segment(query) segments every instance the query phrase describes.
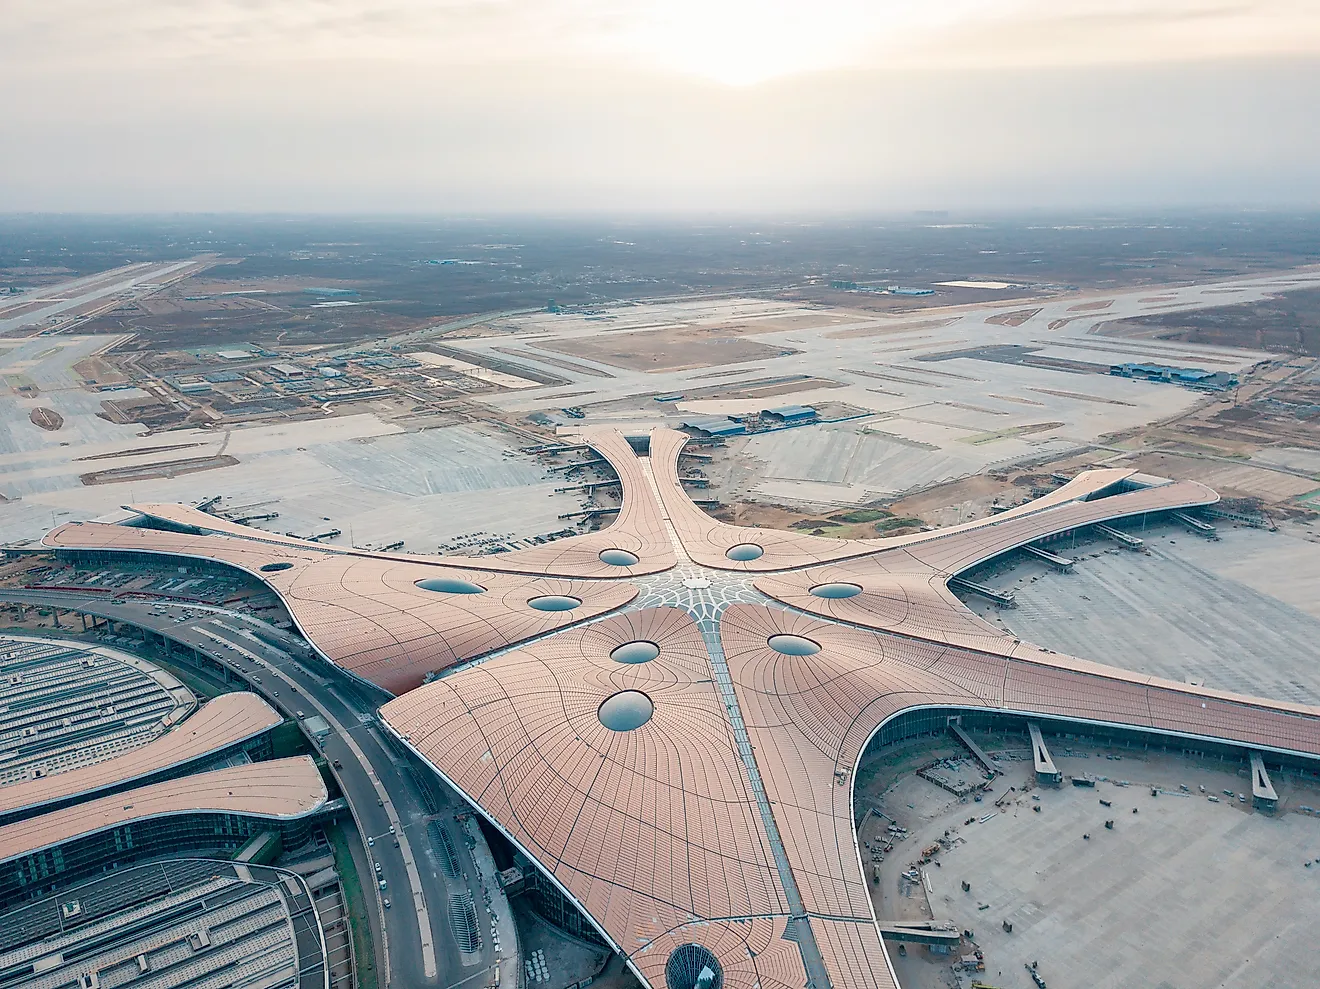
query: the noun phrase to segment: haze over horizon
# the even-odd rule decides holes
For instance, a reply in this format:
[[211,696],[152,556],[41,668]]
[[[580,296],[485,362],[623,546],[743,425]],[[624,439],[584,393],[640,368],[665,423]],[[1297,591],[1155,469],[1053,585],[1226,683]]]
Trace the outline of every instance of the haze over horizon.
[[356,0],[298,0],[269,6],[229,0],[180,5],[163,1],[18,0],[10,12],[1,78],[12,92],[0,189],[2,211],[486,211],[855,210],[1169,207],[1199,205],[1312,206],[1320,203],[1320,6],[1300,0],[1266,0],[1211,6],[1198,0],[945,0],[831,0],[811,5],[745,0],[547,0],[534,4],[504,0],[403,0],[380,6]]

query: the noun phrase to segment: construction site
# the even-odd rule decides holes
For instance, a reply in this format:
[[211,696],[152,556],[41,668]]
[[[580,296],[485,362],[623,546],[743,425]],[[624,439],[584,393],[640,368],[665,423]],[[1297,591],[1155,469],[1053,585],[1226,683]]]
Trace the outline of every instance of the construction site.
[[[639,430],[664,423],[724,443],[704,470],[709,499],[745,522],[790,527],[853,511],[943,523],[951,510],[965,520],[1021,495],[1033,476],[1117,463],[1214,484],[1225,496],[1282,513],[1307,513],[1320,485],[1320,463],[1306,410],[1316,359],[1217,345],[1214,349],[1108,334],[1108,326],[1149,311],[1195,314],[1228,300],[1212,285],[1131,291],[1093,303],[1045,294],[1028,310],[965,303],[921,321],[862,309],[747,297],[548,309],[431,321],[364,346],[278,342],[259,334],[198,346],[161,331],[159,308],[225,322],[252,308],[287,319],[374,311],[345,284],[242,283],[237,296],[223,290],[226,266],[210,256],[173,270],[169,278],[93,282],[114,289],[93,305],[40,318],[0,340],[0,370],[8,387],[0,399],[0,539],[18,544],[65,520],[102,517],[110,505],[142,500],[204,503],[245,524],[346,545],[438,552],[482,541],[509,546],[566,532],[562,516],[587,510],[529,450],[563,441],[582,428],[606,425]],[[1237,281],[1231,301],[1273,297],[1309,285],[1310,272]],[[919,511],[901,509],[912,497],[925,500]],[[1216,392],[1206,381],[1234,383]]]

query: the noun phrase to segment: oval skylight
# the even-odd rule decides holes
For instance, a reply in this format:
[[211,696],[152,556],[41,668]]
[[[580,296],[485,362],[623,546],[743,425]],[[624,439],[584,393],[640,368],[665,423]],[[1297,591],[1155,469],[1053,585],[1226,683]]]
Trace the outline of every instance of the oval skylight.
[[635,640],[618,646],[611,651],[610,658],[617,662],[627,664],[638,664],[648,662],[658,657],[661,648],[655,643],[648,640]]
[[804,656],[816,654],[820,651],[821,647],[818,642],[802,636],[791,634],[778,634],[770,637],[767,642],[772,649],[784,655],[795,656]]
[[840,599],[849,598],[861,593],[862,589],[859,585],[847,582],[829,582],[816,585],[810,588],[810,593],[815,596],[827,599]]
[[647,695],[639,691],[625,690],[612,695],[603,702],[598,710],[599,721],[607,728],[616,732],[625,732],[635,730],[649,721],[654,713],[654,705]]
[[725,554],[729,560],[737,562],[748,562],[760,558],[765,551],[760,545],[752,543],[744,543],[730,547]]
[[582,604],[581,599],[575,597],[563,595],[545,595],[530,599],[527,603],[533,609],[544,612],[563,612],[573,610]]
[[417,581],[415,586],[428,591],[451,594],[479,594],[485,592],[485,588],[469,581],[454,577],[435,577]]

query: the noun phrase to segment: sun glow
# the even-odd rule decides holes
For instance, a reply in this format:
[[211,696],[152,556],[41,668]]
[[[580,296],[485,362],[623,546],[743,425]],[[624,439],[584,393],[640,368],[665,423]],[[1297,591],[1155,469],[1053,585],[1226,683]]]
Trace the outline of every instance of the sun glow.
[[672,0],[637,6],[608,33],[610,43],[666,68],[736,86],[747,86],[783,76],[849,66],[899,40],[906,32],[921,31],[955,20],[987,4],[982,0],[931,0],[925,4],[908,0],[824,0],[809,4],[785,0]]

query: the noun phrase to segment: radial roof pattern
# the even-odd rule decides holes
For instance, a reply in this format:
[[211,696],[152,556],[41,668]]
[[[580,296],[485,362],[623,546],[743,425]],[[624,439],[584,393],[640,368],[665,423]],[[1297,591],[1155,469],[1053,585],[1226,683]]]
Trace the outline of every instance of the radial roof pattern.
[[[679,476],[684,435],[658,429],[640,458],[617,432],[591,432],[586,439],[620,474],[624,504],[617,521],[602,531],[496,557],[461,559],[365,553],[268,535],[178,506],[146,506],[138,510],[196,534],[92,524],[66,525],[47,536],[48,545],[167,553],[216,559],[242,567],[277,590],[302,630],[328,659],[400,696],[381,709],[384,721],[542,867],[651,986],[662,988],[671,956],[675,970],[710,951],[724,986],[755,989],[894,986],[895,981],[875,923],[853,831],[852,776],[868,738],[891,718],[917,708],[968,709],[1089,721],[1310,755],[1320,754],[1320,709],[1267,702],[1150,678],[1039,649],[977,618],[947,589],[948,578],[1009,549],[1090,523],[1214,503],[1216,493],[1192,481],[1133,486],[1129,470],[1088,471],[1041,500],[960,527],[898,538],[845,541],[729,525],[707,517],[685,496]],[[571,611],[542,611],[528,603],[541,596],[579,599]],[[610,702],[628,710],[627,726],[612,730]],[[850,585],[849,597],[811,593],[823,585]],[[445,592],[465,580],[485,593]]]

